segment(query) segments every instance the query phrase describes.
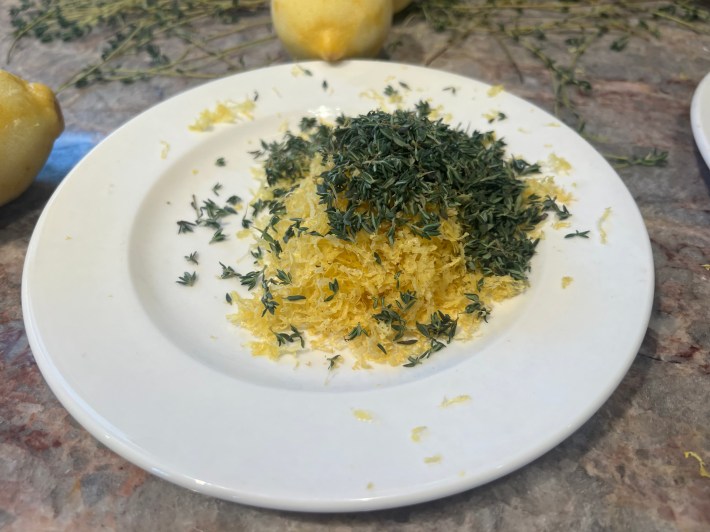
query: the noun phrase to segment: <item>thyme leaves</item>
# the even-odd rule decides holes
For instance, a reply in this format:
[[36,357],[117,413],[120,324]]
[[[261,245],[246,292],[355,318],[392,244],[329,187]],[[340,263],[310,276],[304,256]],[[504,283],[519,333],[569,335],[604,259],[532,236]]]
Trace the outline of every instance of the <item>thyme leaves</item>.
[[335,128],[319,151],[330,168],[322,173],[317,193],[328,214],[331,234],[351,242],[357,233],[385,231],[391,245],[399,232],[405,229],[422,238],[433,238],[440,234],[441,224],[453,210],[468,237],[464,247],[469,267],[494,275],[510,275],[516,279],[525,279],[537,241],[528,237],[528,232],[545,218],[547,210],[554,210],[560,218],[569,215],[565,207],[559,207],[552,199],[523,201],[525,186],[522,177],[539,172],[539,166],[505,156],[505,143],[490,132],[465,132],[451,128],[441,121],[430,120],[427,116],[430,110],[426,102],[419,102],[417,112],[398,110],[391,114],[383,111],[375,111],[345,120]]

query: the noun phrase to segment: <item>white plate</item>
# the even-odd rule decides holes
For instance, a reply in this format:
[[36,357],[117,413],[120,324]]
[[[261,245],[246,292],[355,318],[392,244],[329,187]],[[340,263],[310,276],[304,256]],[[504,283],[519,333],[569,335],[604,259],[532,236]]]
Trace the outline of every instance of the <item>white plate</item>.
[[[653,293],[653,267],[648,235],[632,197],[607,162],[578,135],[541,110],[513,96],[467,78],[413,66],[367,61],[330,65],[319,63],[281,66],[245,73],[201,86],[158,105],[123,126],[92,151],[60,185],[41,217],[29,246],[23,280],[23,302],[27,332],[38,365],[55,394],[77,420],[104,444],[142,468],[184,487],[218,497],[254,505],[304,511],[369,510],[426,501],[472,488],[515,470],[555,446],[586,421],[614,391],[637,352],[648,323]],[[352,371],[346,366],[329,375],[323,355],[297,368],[292,358],[277,364],[251,355],[242,345],[247,335],[228,323],[224,293],[239,283],[217,279],[220,261],[230,264],[246,254],[247,241],[230,240],[208,246],[209,234],[198,228],[194,233],[177,235],[177,219],[191,219],[190,194],[206,199],[216,181],[224,185],[222,198],[234,192],[248,198],[254,161],[248,154],[261,138],[278,138],[286,121],[295,126],[302,115],[356,114],[373,108],[388,83],[401,91],[408,106],[425,97],[451,115],[452,123],[479,129],[495,128],[517,156],[544,163],[552,153],[572,163],[571,171],[557,174],[557,182],[575,193],[570,230],[547,230],[533,263],[530,290],[496,309],[479,340],[452,345],[419,367]],[[203,134],[187,130],[201,111],[225,100],[241,101],[259,94],[253,119],[218,125]],[[196,268],[199,282],[190,289],[176,284],[177,276]],[[192,269],[183,257],[197,249],[201,264]],[[563,237],[574,229],[590,230],[590,239]],[[487,116],[500,110],[509,118],[489,126]],[[441,401],[464,395],[471,399],[444,408]],[[419,443],[411,438],[413,427],[429,428]],[[608,207],[611,213],[601,224],[609,239],[602,243],[599,221]],[[566,289],[560,285],[564,275],[574,279]],[[226,157],[226,168],[215,166],[217,157]],[[358,410],[369,412],[373,420],[364,422]]]
[[699,84],[693,96],[691,107],[691,126],[694,137],[699,150],[707,165],[710,166],[710,73],[708,73]]

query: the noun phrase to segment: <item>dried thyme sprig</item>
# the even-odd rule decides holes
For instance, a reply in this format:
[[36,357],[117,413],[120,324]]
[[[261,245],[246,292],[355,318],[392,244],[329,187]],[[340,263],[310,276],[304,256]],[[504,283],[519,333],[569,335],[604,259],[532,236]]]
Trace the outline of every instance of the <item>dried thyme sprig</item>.
[[448,49],[471,35],[487,35],[498,43],[506,60],[510,62],[522,81],[522,72],[515,60],[515,50],[521,47],[542,63],[550,74],[555,98],[555,111],[561,118],[565,118],[580,131],[584,131],[585,121],[577,107],[575,93],[590,94],[592,82],[579,76],[581,59],[594,47],[605,46],[614,51],[622,53],[633,39],[661,39],[663,28],[673,26],[700,34],[710,34],[710,9],[706,2],[685,0],[669,1],[645,0],[606,2],[534,1],[489,0],[483,3],[461,0],[427,0],[416,3],[409,11],[410,16],[420,16],[435,30],[448,32],[450,36],[447,43],[441,48],[433,51],[425,63],[430,64]]
[[[73,76],[60,89],[73,85],[80,87],[100,81],[115,81],[131,82],[156,76],[169,76],[209,78],[244,69],[243,51],[276,38],[269,30],[271,20],[267,15],[253,16],[268,7],[267,0],[196,0],[189,2],[176,2],[172,0],[152,0],[148,3],[131,0],[23,0],[10,9],[11,23],[15,29],[13,42],[7,56],[9,62],[17,44],[22,38],[33,37],[43,42],[79,40],[96,31],[111,33],[99,59]],[[174,54],[166,51],[177,44],[177,50]]]

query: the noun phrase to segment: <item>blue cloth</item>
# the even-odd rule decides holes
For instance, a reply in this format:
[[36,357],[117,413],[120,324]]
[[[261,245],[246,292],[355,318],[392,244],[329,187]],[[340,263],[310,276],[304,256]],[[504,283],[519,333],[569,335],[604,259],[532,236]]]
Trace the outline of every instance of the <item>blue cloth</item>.
[[65,131],[55,142],[51,153],[45,165],[40,172],[36,180],[45,183],[58,184],[71,170],[102,138],[100,135],[91,133],[69,131]]

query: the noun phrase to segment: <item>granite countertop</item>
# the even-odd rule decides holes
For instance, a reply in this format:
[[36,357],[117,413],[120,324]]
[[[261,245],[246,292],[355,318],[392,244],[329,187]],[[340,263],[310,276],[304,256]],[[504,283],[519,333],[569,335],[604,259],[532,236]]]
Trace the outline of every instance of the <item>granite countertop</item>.
[[[573,95],[587,121],[586,136],[603,153],[643,154],[654,148],[670,153],[663,167],[631,166],[618,171],[640,208],[652,242],[656,280],[652,316],[644,342],[629,371],[613,395],[589,421],[552,451],[504,478],[448,498],[404,508],[358,514],[303,514],[254,508],[199,495],[150,475],[107,449],[74,421],[48,388],[34,360],[24,331],[20,295],[23,261],[34,225],[58,182],[91,146],[134,115],[202,81],[179,78],[156,78],[127,85],[114,82],[64,90],[59,96],[67,127],[42,175],[22,197],[0,209],[0,530],[32,530],[366,530],[710,530],[710,480],[695,457],[683,454],[690,450],[710,464],[710,271],[702,265],[710,264],[710,173],[695,146],[688,118],[693,89],[710,69],[710,34],[699,35],[679,26],[668,26],[658,39],[633,39],[622,53],[601,46],[578,65],[593,83],[591,95]],[[475,32],[454,43],[417,20],[399,19],[392,32],[389,60],[425,65],[496,84],[552,112],[554,106],[549,71],[525,49],[503,50],[495,40]],[[102,41],[98,33],[78,42],[41,44],[31,39],[22,40],[8,65],[5,58],[11,42],[10,16],[3,5],[0,20],[0,67],[55,87],[84,65]],[[245,66],[289,61],[277,40],[246,52]]]

